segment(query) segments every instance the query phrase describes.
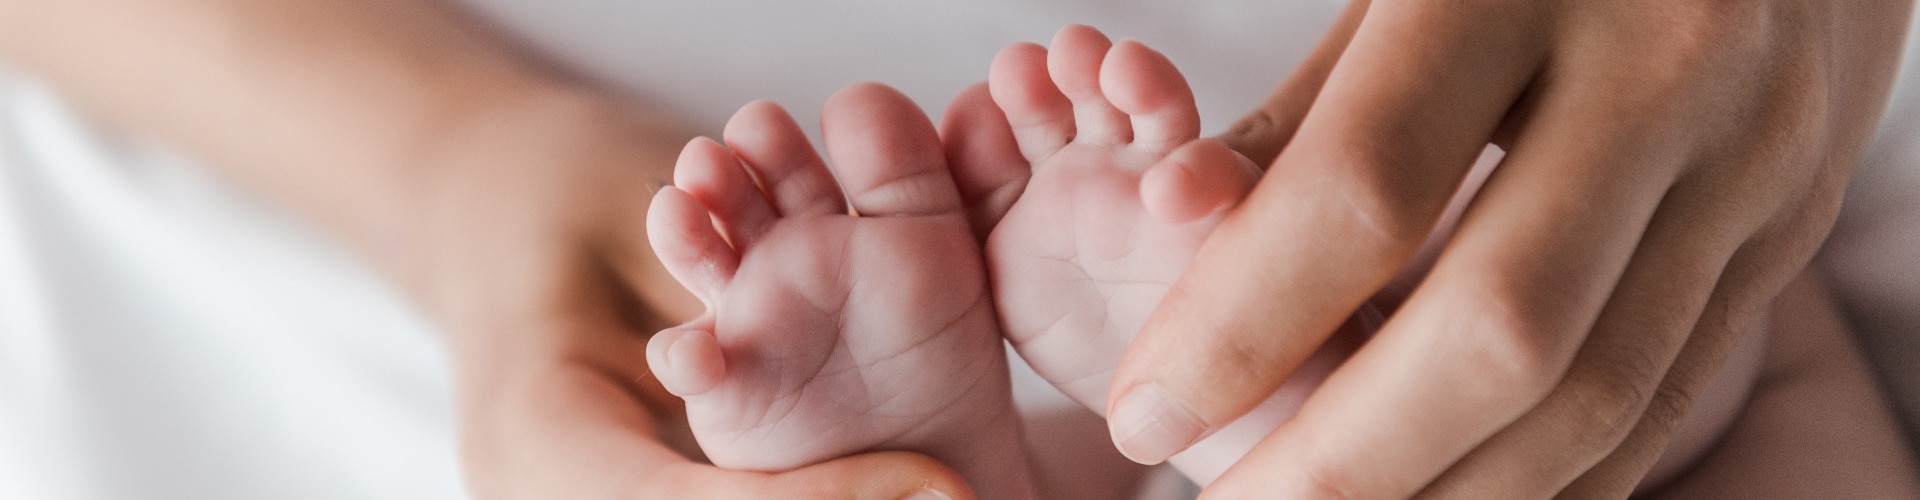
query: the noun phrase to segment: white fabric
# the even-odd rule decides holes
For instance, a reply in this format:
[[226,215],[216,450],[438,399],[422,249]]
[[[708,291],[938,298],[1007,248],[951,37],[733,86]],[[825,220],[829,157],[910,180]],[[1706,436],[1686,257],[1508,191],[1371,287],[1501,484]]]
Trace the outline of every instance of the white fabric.
[[[188,158],[96,125],[30,79],[0,71],[0,499],[459,498],[446,362],[429,327],[387,285],[332,244],[206,177]],[[1064,23],[1090,23],[1116,36],[1140,38],[1167,53],[1193,81],[1209,131],[1217,131],[1266,95],[1309,49],[1344,0],[1154,2],[1081,0],[1027,1],[649,2],[468,0],[480,13],[554,58],[708,131],[716,131],[733,109],[754,98],[774,98],[811,126],[825,97],[849,82],[874,79],[900,87],[936,116],[954,92],[983,77],[992,53],[1014,40],[1043,41]],[[1910,132],[1883,136],[1874,156],[1890,167],[1861,169],[1863,187],[1896,176],[1906,181],[1866,212],[1912,216],[1894,229],[1858,230],[1875,255],[1920,253],[1920,240],[1873,236],[1920,229],[1919,110],[1908,99],[1888,119]],[[1897,300],[1879,311],[1920,311],[1913,259],[1860,266],[1861,297]],[[1066,404],[1027,376],[1016,392],[1029,409]],[[1917,85],[1908,78],[1899,94],[1911,97]]]
[[382,283],[336,249],[230,192],[178,157],[89,124],[44,88],[0,75],[0,488],[0,499],[223,499],[458,498],[446,366],[428,329]]

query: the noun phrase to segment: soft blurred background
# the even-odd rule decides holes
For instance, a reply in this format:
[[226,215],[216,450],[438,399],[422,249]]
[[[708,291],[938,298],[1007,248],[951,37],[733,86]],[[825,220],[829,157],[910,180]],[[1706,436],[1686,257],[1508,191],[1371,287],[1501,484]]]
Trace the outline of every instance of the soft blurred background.
[[[182,498],[379,499],[460,498],[448,364],[430,325],[392,286],[337,244],[211,175],[193,155],[161,141],[105,122],[63,98],[62,91],[0,61],[0,499]],[[685,120],[702,133],[714,133],[737,106],[758,97],[779,100],[810,128],[825,97],[844,84],[873,79],[901,88],[934,114],[963,86],[983,78],[994,51],[1015,40],[1043,41],[1064,23],[1090,23],[1118,36],[1141,38],[1167,53],[1192,80],[1209,132],[1216,132],[1259,101],[1305,53],[1344,1],[1212,2],[1194,6],[1068,1],[943,10],[941,2],[847,2],[836,9],[740,0],[683,3],[672,16],[656,15],[645,2],[472,0],[474,13],[560,67]],[[1920,429],[1920,45],[1914,37],[1884,125],[1855,177],[1844,215],[1815,265],[1831,273],[1861,338],[1913,434]],[[1069,404],[1055,395],[1022,393],[1025,406]]]

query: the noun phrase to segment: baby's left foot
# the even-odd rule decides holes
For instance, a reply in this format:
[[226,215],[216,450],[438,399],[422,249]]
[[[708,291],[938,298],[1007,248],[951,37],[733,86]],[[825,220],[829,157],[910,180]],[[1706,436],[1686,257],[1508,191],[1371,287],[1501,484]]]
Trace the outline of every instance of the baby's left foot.
[[932,124],[906,97],[885,86],[864,83],[834,95],[822,115],[823,133],[845,196],[798,126],[778,106],[762,102],[743,107],[726,129],[726,147],[705,138],[689,144],[676,167],[676,186],[661,190],[649,214],[649,237],[668,271],[709,305],[709,313],[692,323],[656,335],[647,349],[650,367],[666,387],[686,400],[688,417],[698,443],[717,466],[753,470],[787,470],[859,452],[888,449],[924,452],[957,469],[985,499],[1015,499],[1033,496],[1010,393],[1007,362],[988,293],[980,246],[972,234]]

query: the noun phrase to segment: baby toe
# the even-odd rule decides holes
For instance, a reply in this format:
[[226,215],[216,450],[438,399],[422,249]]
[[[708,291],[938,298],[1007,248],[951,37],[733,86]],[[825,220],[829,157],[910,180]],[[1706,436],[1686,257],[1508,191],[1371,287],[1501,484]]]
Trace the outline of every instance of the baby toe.
[[1131,139],[1132,130],[1127,116],[1111,104],[1103,94],[1100,82],[1100,67],[1112,44],[1106,36],[1093,28],[1082,25],[1073,25],[1062,29],[1054,39],[1048,53],[1047,67],[1052,79],[1062,93],[1073,103],[1076,133],[1073,140],[1099,144],[1125,143]]
[[931,122],[908,97],[891,88],[876,83],[863,83],[844,89],[830,98],[822,114],[822,126],[827,150],[833,161],[833,169],[855,210],[862,216],[930,215],[963,212],[962,202],[946,163],[939,137]]
[[1102,92],[1115,107],[1130,116],[1134,142],[1166,150],[1195,139],[1199,135],[1200,119],[1191,89],[1181,74],[1165,56],[1135,40],[1123,40],[1108,52],[1100,69],[1100,87]]

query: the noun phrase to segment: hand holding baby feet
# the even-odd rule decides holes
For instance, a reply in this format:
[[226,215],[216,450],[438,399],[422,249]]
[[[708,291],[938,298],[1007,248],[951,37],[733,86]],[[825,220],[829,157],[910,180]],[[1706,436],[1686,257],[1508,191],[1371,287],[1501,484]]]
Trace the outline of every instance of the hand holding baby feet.
[[962,472],[982,498],[1031,498],[1033,494],[1011,400],[1006,361],[989,295],[981,255],[931,124],[904,95],[878,84],[861,84],[842,91],[829,101],[821,117],[827,148],[834,161],[832,174],[792,119],[770,102],[745,106],[726,127],[725,146],[704,138],[688,145],[676,166],[675,185],[659,192],[649,215],[649,239],[673,276],[708,304],[709,312],[700,319],[655,335],[648,347],[649,364],[664,386],[686,400],[688,417],[698,442],[716,466],[753,470],[785,470],[862,451],[895,449],[924,452]]
[[[1113,43],[1093,28],[1072,25],[1058,33],[1050,48],[1025,43],[1004,49],[993,63],[988,86],[1019,151],[994,153],[977,139],[956,157],[975,162],[997,158],[1031,165],[1031,179],[987,239],[989,269],[1006,335],[1037,373],[1090,409],[1105,416],[1110,378],[1132,338],[1194,257],[1222,214],[1248,192],[1259,175],[1256,165],[1216,140],[1198,138],[1200,120],[1188,85],[1168,59],[1136,41]],[[1337,338],[1262,407],[1173,460],[1195,481],[1205,485],[1296,409],[1320,379],[1358,342],[1350,335]],[[978,120],[975,130],[948,130],[949,137],[990,138],[993,120]],[[976,165],[957,165],[963,171],[989,170]]]

